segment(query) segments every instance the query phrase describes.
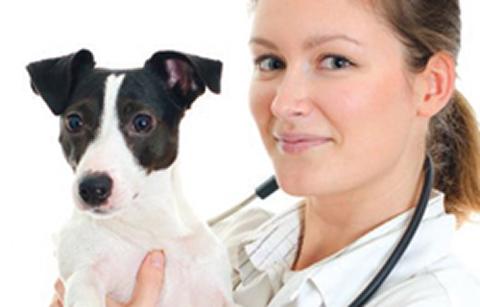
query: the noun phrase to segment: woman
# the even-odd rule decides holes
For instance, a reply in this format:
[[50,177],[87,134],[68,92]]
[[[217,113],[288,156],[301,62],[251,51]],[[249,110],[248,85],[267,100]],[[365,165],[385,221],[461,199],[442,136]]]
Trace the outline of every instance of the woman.
[[[459,0],[426,1],[388,0],[367,1],[329,0],[260,0],[255,3],[254,25],[250,42],[256,69],[251,84],[251,109],[267,151],[273,162],[279,184],[287,193],[305,197],[303,201],[282,215],[271,217],[262,211],[246,210],[217,225],[216,230],[228,246],[234,268],[235,301],[241,306],[347,306],[372,278],[398,241],[418,200],[424,182],[423,165],[427,152],[433,157],[436,172],[435,183],[422,224],[407,251],[383,286],[369,302],[367,306],[479,306],[480,283],[465,273],[449,252],[448,245],[454,231],[471,213],[480,209],[478,131],[473,113],[465,100],[455,88],[455,65],[460,43]],[[163,258],[152,252],[140,270],[136,291],[129,306],[151,306],[161,292]],[[62,287],[58,282],[57,291],[61,297]],[[52,306],[62,306],[58,298]],[[108,306],[124,306],[111,301]]]

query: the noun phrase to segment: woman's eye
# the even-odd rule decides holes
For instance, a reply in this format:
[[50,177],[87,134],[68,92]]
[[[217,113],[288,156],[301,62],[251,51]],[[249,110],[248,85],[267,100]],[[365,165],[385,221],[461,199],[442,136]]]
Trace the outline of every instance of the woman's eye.
[[332,70],[338,70],[346,68],[352,66],[353,64],[351,61],[346,58],[342,56],[332,55],[330,55],[323,58],[320,64],[320,67],[325,69]]
[[66,126],[69,132],[75,133],[80,132],[84,125],[84,123],[80,115],[76,113],[72,113],[66,117]]
[[152,128],[154,124],[154,120],[153,117],[147,114],[141,113],[142,114],[138,114],[134,117],[132,122],[135,132],[140,133],[145,133],[149,132]]
[[266,56],[262,56],[256,59],[255,61],[255,65],[259,70],[263,72],[267,72],[276,70],[280,70],[285,68],[285,63],[277,57],[268,55]]

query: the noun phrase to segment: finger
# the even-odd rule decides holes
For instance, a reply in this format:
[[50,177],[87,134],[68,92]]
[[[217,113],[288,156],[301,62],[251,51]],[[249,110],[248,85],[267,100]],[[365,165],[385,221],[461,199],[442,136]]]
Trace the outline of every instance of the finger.
[[57,279],[54,286],[57,297],[62,303],[63,301],[64,294],[65,292],[65,288],[62,281],[59,279]]
[[124,304],[119,303],[115,301],[109,297],[107,297],[106,302],[106,306],[109,307],[126,307],[126,305]]
[[153,306],[158,302],[163,284],[164,275],[165,257],[163,251],[153,251],[146,256],[137,274],[137,279],[130,306],[141,307],[146,307]]
[[48,306],[51,307],[63,307],[63,303],[59,300],[57,295],[55,294],[52,299],[52,301],[50,305]]

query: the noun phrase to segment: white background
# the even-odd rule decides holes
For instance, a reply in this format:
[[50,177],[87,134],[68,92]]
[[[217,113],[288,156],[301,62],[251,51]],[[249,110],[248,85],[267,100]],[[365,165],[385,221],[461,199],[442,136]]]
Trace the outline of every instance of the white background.
[[[248,84],[252,66],[247,47],[250,19],[247,8],[247,0],[195,0],[115,2],[85,0],[81,1],[30,1],[22,0],[0,5],[0,37],[1,41],[0,72],[1,103],[0,122],[0,190],[1,194],[0,237],[0,306],[47,306],[53,292],[52,285],[57,276],[51,235],[67,218],[71,211],[71,185],[72,173],[64,160],[58,142],[58,119],[53,116],[42,101],[31,92],[25,65],[32,61],[70,53],[84,47],[92,50],[99,66],[114,68],[140,67],[149,56],[160,49],[175,49],[219,59],[224,62],[223,91],[220,96],[207,95],[198,100],[183,122],[180,154],[185,192],[188,199],[200,215],[206,218],[233,205],[251,192],[254,187],[272,173],[270,164],[264,152],[249,113],[247,100]],[[480,94],[477,74],[480,67],[480,39],[474,33],[480,26],[478,18],[480,3],[474,0],[463,0],[464,40],[458,69],[459,77],[458,87],[469,99],[478,113],[480,106]],[[459,233],[455,246],[460,258],[480,277],[480,227],[470,224]],[[292,200],[279,193],[266,204],[277,208]]]

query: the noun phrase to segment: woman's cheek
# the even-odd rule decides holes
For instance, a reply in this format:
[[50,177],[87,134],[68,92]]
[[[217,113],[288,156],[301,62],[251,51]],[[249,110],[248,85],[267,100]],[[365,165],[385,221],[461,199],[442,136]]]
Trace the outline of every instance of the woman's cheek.
[[343,125],[346,138],[352,140],[351,147],[357,155],[365,157],[377,155],[380,152],[400,152],[405,144],[409,128],[409,111],[406,107],[408,98],[400,91],[391,90],[391,88],[402,88],[401,83],[397,83],[396,86],[388,84],[388,78],[379,84],[378,82],[378,87],[374,86],[369,88],[377,88],[373,91],[367,91],[366,89],[355,91],[358,94],[343,98],[343,116],[339,120],[340,125]]
[[253,81],[250,90],[250,110],[259,129],[263,137],[266,132],[268,132],[269,126],[273,116],[271,112],[271,104],[274,98],[274,94],[269,87],[264,85],[260,82]]

